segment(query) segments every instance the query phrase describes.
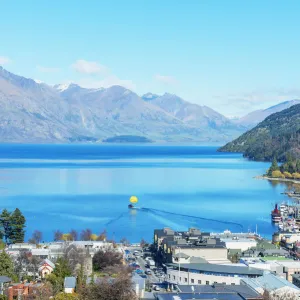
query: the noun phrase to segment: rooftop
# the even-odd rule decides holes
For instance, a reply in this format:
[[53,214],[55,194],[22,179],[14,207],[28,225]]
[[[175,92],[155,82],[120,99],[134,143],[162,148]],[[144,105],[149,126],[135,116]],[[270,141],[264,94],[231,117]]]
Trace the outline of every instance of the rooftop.
[[[199,299],[203,299],[207,300],[211,299],[218,300],[218,299],[223,300],[244,300],[245,298],[236,293],[222,293],[214,292],[216,293],[210,292],[212,293],[200,293],[202,294],[196,293],[174,293],[156,294],[156,299],[159,300],[184,300]],[[255,299],[262,299],[262,298],[258,296],[257,298],[252,298],[252,300]]]
[[0,283],[8,283],[12,281],[12,279],[6,276],[0,276]]
[[[181,271],[182,269],[195,270],[204,272],[223,273],[228,274],[245,275],[263,276],[263,271],[258,269],[250,268],[246,266],[242,267],[243,266],[238,266],[222,265],[218,264],[202,263],[192,263],[188,264],[180,264]],[[168,266],[174,267],[178,267],[178,265],[176,264],[168,264]]]
[[192,293],[194,289],[195,294],[196,293],[238,293],[246,299],[250,298],[254,298],[258,296],[258,293],[247,285],[231,285],[217,284],[212,286],[206,285],[194,285],[196,286],[188,285],[179,285],[178,288],[180,292],[187,293]]
[[64,284],[64,288],[75,288],[76,286],[76,278],[74,277],[65,277]]
[[267,273],[262,276],[257,278],[248,278],[242,279],[243,281],[251,287],[255,289],[260,288],[266,289],[270,291],[276,290],[287,286],[294,289],[299,291],[300,293],[300,289],[285,279],[282,278],[270,273]]

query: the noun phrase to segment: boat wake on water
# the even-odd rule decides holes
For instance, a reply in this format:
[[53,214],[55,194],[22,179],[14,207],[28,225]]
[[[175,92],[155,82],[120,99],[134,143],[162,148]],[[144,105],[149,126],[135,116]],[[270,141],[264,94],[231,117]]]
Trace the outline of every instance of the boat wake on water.
[[[138,207],[132,206],[134,207],[129,207],[132,209],[145,212],[154,214],[161,213],[176,216],[188,218],[191,218],[195,220],[199,220],[213,222],[229,225],[233,225],[238,227],[243,231],[244,228],[242,224],[234,222],[216,219],[206,218],[202,217],[183,214],[156,209],[144,207]],[[122,213],[122,214],[106,223],[105,226],[111,225],[113,223],[117,221],[127,214],[126,213]]]

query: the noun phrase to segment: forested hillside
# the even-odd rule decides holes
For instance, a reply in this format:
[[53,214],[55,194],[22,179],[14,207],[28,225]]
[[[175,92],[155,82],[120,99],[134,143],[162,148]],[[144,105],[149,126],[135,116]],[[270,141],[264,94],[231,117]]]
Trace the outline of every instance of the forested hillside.
[[228,152],[242,152],[244,156],[255,160],[270,161],[275,157],[280,161],[286,161],[288,154],[289,154],[294,158],[292,159],[300,158],[300,103],[287,109],[269,116],[263,122],[259,123],[256,127],[240,136],[240,137],[220,148],[219,151]]

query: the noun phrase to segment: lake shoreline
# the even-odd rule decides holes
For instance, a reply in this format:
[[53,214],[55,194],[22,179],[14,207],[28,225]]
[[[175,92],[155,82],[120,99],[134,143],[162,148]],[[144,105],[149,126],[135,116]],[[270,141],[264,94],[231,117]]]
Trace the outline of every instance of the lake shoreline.
[[300,180],[293,179],[283,178],[275,178],[262,175],[258,176],[256,176],[253,178],[258,179],[264,179],[272,181],[286,182],[297,183],[295,184],[300,184]]

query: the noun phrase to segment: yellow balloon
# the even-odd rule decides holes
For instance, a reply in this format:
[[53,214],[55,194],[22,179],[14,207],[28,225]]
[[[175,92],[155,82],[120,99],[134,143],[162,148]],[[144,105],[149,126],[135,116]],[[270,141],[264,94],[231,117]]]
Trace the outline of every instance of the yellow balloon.
[[138,202],[138,198],[135,196],[131,196],[130,198],[130,202],[133,203],[137,203]]

